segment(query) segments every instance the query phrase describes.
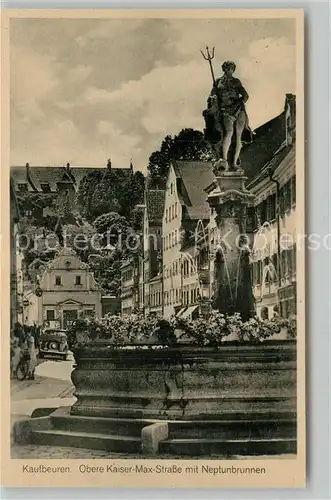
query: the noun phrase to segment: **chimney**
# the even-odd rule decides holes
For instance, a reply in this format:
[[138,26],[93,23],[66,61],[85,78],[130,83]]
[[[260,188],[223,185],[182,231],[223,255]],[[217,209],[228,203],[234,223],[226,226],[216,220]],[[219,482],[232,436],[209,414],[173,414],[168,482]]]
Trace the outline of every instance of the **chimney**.
[[66,165],[66,170],[69,171],[70,169],[70,165],[69,161]]
[[112,164],[111,161],[110,157],[107,161],[107,168],[110,169],[111,169]]
[[30,167],[29,163],[26,163],[26,177],[27,181],[30,185],[32,188],[34,192],[38,192],[38,190],[32,180],[30,174]]
[[130,170],[133,171],[133,167],[132,158],[130,161]]

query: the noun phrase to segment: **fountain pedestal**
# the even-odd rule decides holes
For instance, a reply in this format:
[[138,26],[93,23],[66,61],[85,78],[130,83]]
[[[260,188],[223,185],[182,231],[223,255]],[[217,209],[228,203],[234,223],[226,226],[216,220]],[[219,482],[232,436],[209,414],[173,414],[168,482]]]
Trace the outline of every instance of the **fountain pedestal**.
[[208,196],[208,202],[215,211],[215,219],[217,227],[217,240],[214,249],[214,258],[213,307],[222,313],[227,314],[240,313],[244,320],[254,315],[254,305],[249,258],[249,242],[246,233],[247,206],[252,204],[254,197],[245,187],[246,178],[243,171],[226,171],[221,173],[217,172],[214,181],[207,190]]

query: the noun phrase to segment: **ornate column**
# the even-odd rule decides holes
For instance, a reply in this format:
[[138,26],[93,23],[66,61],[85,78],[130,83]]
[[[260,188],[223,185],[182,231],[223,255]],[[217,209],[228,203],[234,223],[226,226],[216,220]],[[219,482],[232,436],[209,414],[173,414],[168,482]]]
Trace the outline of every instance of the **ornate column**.
[[213,308],[225,314],[241,313],[244,320],[254,315],[254,304],[249,257],[250,252],[248,238],[246,234],[246,210],[255,197],[245,188],[245,176],[242,170],[220,172],[215,170],[215,179],[213,183],[208,189],[208,203],[216,212],[216,220],[218,232],[217,243],[215,247]]

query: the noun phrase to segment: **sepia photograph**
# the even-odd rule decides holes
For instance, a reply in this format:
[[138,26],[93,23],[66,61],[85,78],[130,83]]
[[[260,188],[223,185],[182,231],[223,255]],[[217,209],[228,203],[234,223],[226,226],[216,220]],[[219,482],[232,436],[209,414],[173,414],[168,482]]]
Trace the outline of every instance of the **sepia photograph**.
[[26,475],[38,472],[33,460],[58,460],[46,463],[55,470],[63,460],[104,459],[114,469],[117,459],[132,472],[143,472],[148,460],[157,460],[150,472],[174,472],[181,459],[195,461],[188,472],[222,473],[234,466],[240,474],[258,475],[271,460],[297,461],[299,447],[304,454],[298,426],[305,388],[298,385],[298,345],[304,338],[303,193],[304,162],[303,158],[302,109],[303,78],[298,40],[303,40],[301,11],[255,11],[241,15],[201,12],[191,16],[152,15],[82,16],[15,16],[9,19],[10,141],[7,191],[9,190],[10,319],[7,330],[10,359],[10,459],[23,461]]

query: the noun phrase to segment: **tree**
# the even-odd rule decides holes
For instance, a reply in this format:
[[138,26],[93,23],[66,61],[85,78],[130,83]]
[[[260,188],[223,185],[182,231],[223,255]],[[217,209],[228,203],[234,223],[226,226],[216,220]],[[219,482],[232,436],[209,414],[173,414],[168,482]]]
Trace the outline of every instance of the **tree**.
[[105,173],[98,169],[91,169],[93,170],[83,177],[79,185],[77,196],[77,202],[80,208],[80,211],[83,217],[84,216],[89,220],[93,220],[92,209],[92,198],[94,191],[96,187],[101,181],[104,174]]
[[63,226],[62,231],[62,235],[63,241],[65,245],[70,247],[76,252],[80,259],[87,263],[88,259],[88,256],[95,251],[95,247],[99,248],[98,244],[99,244],[98,240],[95,236],[95,229],[91,224],[86,224],[78,226],[76,225],[69,224]]
[[44,209],[48,208],[52,210],[56,210],[56,193],[30,192],[25,192],[17,194],[17,199],[20,213],[29,218],[31,222],[37,225],[43,225],[44,213]]
[[133,230],[140,233],[143,227],[144,215],[144,210],[142,207],[136,206],[132,211],[130,217],[131,227],[132,225]]
[[99,255],[97,259],[93,256],[94,258],[89,260],[89,267],[98,283],[104,293],[116,296],[118,297],[120,295],[121,287],[121,259],[116,251],[116,254],[110,256],[108,255]]
[[95,220],[93,225],[96,231],[101,237],[101,248],[100,253],[96,252],[92,255],[90,255],[89,262],[90,267],[93,271],[97,280],[105,292],[118,296],[120,292],[121,276],[121,264],[124,259],[137,255],[141,250],[140,241],[126,217],[114,212],[111,212],[100,216]]
[[152,153],[149,158],[148,170],[149,174],[149,188],[153,189],[158,188],[163,189],[165,185],[168,173],[169,167],[172,161],[179,160],[190,160],[194,161],[210,159],[210,145],[205,141],[203,132],[189,128],[184,128],[179,133],[173,137],[169,135],[164,139],[159,150]]
[[142,172],[133,172],[126,169],[113,169],[109,168],[104,171],[99,170],[90,173],[82,179],[79,188],[77,198],[82,215],[84,216],[91,222],[96,218],[103,214],[111,212],[115,212],[128,217],[135,205],[143,201],[143,197],[145,181]]
[[102,234],[106,237],[106,233],[114,235],[117,238],[119,234],[126,234],[130,226],[128,220],[123,216],[116,212],[110,212],[102,215],[95,219],[93,226],[97,232]]

